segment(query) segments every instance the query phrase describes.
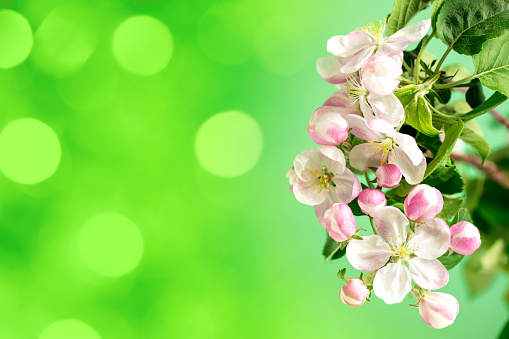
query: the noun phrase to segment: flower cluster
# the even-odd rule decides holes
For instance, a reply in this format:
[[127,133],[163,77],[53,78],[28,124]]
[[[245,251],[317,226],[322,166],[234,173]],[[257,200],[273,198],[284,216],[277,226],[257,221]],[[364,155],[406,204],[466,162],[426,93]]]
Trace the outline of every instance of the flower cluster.
[[[297,155],[288,175],[291,190],[299,202],[313,207],[319,222],[337,244],[338,250],[345,250],[348,261],[356,269],[362,271],[360,277],[346,278],[342,269],[338,276],[348,283],[341,288],[340,298],[346,305],[361,306],[372,293],[389,304],[400,303],[410,291],[416,298],[420,315],[426,324],[437,329],[452,324],[459,310],[459,304],[452,295],[432,291],[443,287],[449,282],[449,274],[442,261],[452,256],[472,254],[481,244],[479,230],[471,223],[460,219],[451,226],[439,216],[444,204],[443,196],[438,189],[422,183],[428,162],[413,136],[399,132],[405,121],[405,111],[402,103],[394,93],[407,80],[402,78],[403,51],[410,43],[420,41],[430,29],[431,20],[425,20],[408,26],[388,37],[384,37],[385,20],[376,22],[343,36],[334,36],[327,42],[327,49],[332,55],[319,59],[317,63],[318,72],[324,80],[337,86],[338,90],[312,115],[308,127],[308,135],[319,147],[306,150]],[[369,217],[374,235],[361,235],[352,210],[355,206]],[[399,186],[404,177],[406,185],[414,186],[402,201],[398,201],[389,196],[390,190]],[[365,184],[360,182],[356,175],[365,175]],[[375,179],[369,176],[374,172]]]

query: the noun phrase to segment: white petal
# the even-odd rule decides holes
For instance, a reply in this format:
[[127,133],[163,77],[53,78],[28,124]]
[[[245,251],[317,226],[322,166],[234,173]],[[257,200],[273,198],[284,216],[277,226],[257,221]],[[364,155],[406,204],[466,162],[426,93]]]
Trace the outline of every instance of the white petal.
[[294,167],[296,175],[302,180],[305,181],[309,180],[309,174],[308,174],[311,169],[321,169],[321,161],[319,153],[314,149],[307,149],[297,155],[294,161]]
[[[380,166],[382,156],[383,152],[379,152],[375,153],[376,147],[377,144],[372,144],[366,143],[355,146],[351,151],[349,157],[350,165],[353,167],[361,171],[370,171],[369,167],[376,167]],[[375,145],[375,147],[372,146]]]
[[426,225],[422,224],[416,227],[415,233],[410,242],[410,248],[414,249],[417,256],[424,259],[434,259],[439,257],[445,253],[449,247],[450,241],[450,232],[449,227],[443,219],[435,218],[426,222]]
[[330,195],[336,195],[342,203],[348,204],[359,195],[360,191],[360,185],[359,181],[355,175],[346,167],[342,174],[335,174],[334,178],[334,182],[336,185],[336,187],[330,187]]
[[363,32],[359,31],[355,31],[343,36],[334,36],[329,39],[327,43],[327,51],[332,54],[342,57],[348,57],[353,55],[365,48],[371,46],[372,40],[370,36]]
[[362,113],[364,118],[367,120],[375,119],[376,117],[373,110],[366,100],[366,96],[361,96],[358,101],[360,106],[360,109]]
[[421,161],[416,167],[412,162],[405,152],[402,151],[399,147],[395,147],[394,152],[395,150],[396,157],[393,163],[397,165],[403,175],[404,175],[407,182],[412,185],[419,184],[423,179],[426,168],[426,161],[421,151]]
[[423,153],[419,148],[415,140],[412,136],[406,134],[398,133],[395,137],[395,141],[396,141],[400,149],[405,152],[414,165],[417,166],[422,160]]
[[373,46],[367,46],[362,49],[358,52],[349,60],[341,67],[340,71],[344,73],[351,73],[355,72],[361,68],[363,64],[373,53],[376,47],[377,46],[371,45]]
[[378,132],[392,137],[397,137],[398,134],[395,130],[394,126],[393,126],[383,119],[377,119],[370,120],[366,122],[366,125],[373,130]]
[[351,130],[350,132],[356,136],[364,140],[371,141],[379,140],[383,139],[383,135],[369,127],[366,120],[360,116],[351,114],[347,116],[343,116],[347,122]]
[[394,42],[399,41],[403,41],[416,42],[422,39],[426,34],[428,32],[431,25],[431,19],[427,19],[407,26],[398,31],[389,37],[387,41]]
[[325,200],[326,196],[326,191],[324,190],[320,193],[319,189],[316,188],[316,185],[311,185],[310,183],[302,181],[298,176],[293,183],[293,192],[295,196],[298,201],[304,204],[313,206],[320,204]]
[[409,223],[407,218],[398,208],[390,206],[385,207],[381,208],[375,212],[375,224],[377,229],[380,234],[388,243],[392,245],[396,245],[400,244],[405,241],[405,237],[406,227]]
[[338,57],[334,55],[328,55],[330,56],[319,58],[317,61],[316,67],[319,74],[324,80],[332,84],[341,84],[347,82],[347,78],[344,76],[348,75],[339,71],[342,65],[339,61]]
[[394,94],[390,94],[385,96],[379,96],[372,94],[368,95],[368,100],[377,118],[383,119],[388,122],[391,126],[395,127],[399,125],[401,121],[405,116],[404,109],[401,103]]
[[356,269],[363,271],[370,271],[375,270],[383,266],[389,259],[391,255],[388,244],[383,241],[379,236],[373,235],[363,237],[363,240],[351,240],[346,249],[346,255],[349,262]]
[[411,289],[411,275],[407,268],[398,262],[399,263],[390,263],[378,271],[375,276],[373,284],[373,290],[377,297],[383,300],[388,304],[400,303]]
[[328,171],[334,173],[336,176],[336,173],[341,174],[345,170],[346,164],[345,158],[343,152],[334,146],[321,146],[316,149],[321,153],[320,159],[326,167]]
[[449,279],[449,274],[447,270],[438,259],[424,259],[417,257],[410,260],[409,267],[411,274],[412,278],[417,285],[424,289],[430,289],[434,290],[439,289],[445,286]]
[[410,41],[408,40],[399,40],[393,41],[389,38],[385,38],[383,43],[378,50],[377,49],[376,55],[384,55],[390,57],[396,57],[398,61],[399,60],[399,56],[407,47],[410,43]]
[[336,203],[340,203],[339,199],[335,196],[330,194],[326,194],[323,202],[319,204],[314,206],[314,210],[318,220],[320,224],[324,227],[325,227],[325,220],[324,215],[327,210],[332,204]]

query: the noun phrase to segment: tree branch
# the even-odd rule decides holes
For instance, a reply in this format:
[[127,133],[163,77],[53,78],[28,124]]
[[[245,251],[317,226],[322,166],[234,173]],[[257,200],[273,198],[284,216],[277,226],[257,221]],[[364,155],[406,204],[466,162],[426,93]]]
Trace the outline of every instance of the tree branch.
[[471,154],[463,154],[451,153],[450,158],[455,161],[466,162],[471,164],[486,174],[488,178],[498,183],[498,184],[506,189],[509,189],[509,178],[506,172],[497,167],[496,164],[490,161],[485,161],[483,165],[481,158]]

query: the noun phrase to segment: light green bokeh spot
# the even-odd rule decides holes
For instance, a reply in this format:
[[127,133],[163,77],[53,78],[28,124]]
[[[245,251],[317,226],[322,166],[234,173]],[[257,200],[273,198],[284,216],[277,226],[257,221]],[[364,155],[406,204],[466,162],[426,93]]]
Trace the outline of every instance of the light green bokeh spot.
[[91,327],[87,324],[77,319],[65,319],[53,323],[45,329],[38,339],[101,339],[101,336]]
[[173,38],[167,26],[160,21],[150,16],[142,15],[129,18],[119,25],[114,34],[113,39],[113,54],[121,66],[129,72],[139,75],[151,75],[159,72],[166,67],[171,57],[173,50]]
[[105,276],[114,277],[119,277],[133,270],[140,263],[144,249],[143,239],[137,226],[131,221],[125,217],[117,213],[103,213],[95,216],[90,219],[81,230],[79,237],[79,251],[82,258],[86,265],[95,272]]
[[230,111],[217,114],[209,119],[199,128],[195,142],[195,149],[198,159],[203,167],[212,174],[223,177],[237,177],[247,172],[253,168],[257,162],[261,153],[263,144],[263,136],[259,125],[255,119],[245,113],[237,111]]
[[91,29],[84,24],[85,19],[80,16],[77,9],[70,7],[59,7],[52,11],[44,20],[35,32],[34,39],[34,48],[32,53],[32,57],[37,67],[52,75],[61,77],[70,75],[80,68],[89,58],[95,49],[96,45],[95,37],[91,31]]
[[14,11],[6,9],[1,9],[0,14],[0,68],[10,68],[19,64],[25,60],[31,51],[33,43],[33,39],[31,27],[25,17]]
[[34,184],[43,181],[52,175],[56,170],[60,162],[61,156],[61,148],[57,135],[50,127],[38,120],[30,118],[25,118],[13,121],[6,125],[0,134],[0,170],[10,179],[16,182],[24,184]]

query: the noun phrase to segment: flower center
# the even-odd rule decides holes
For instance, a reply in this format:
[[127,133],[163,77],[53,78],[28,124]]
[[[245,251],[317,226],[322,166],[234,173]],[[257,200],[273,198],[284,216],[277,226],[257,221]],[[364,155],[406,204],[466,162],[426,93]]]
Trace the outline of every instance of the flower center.
[[317,187],[312,189],[313,191],[317,188],[319,189],[318,193],[321,193],[323,188],[325,188],[327,192],[329,191],[329,187],[331,186],[335,187],[336,186],[333,180],[334,174],[328,171],[324,164],[323,166],[322,164],[321,172],[320,170],[311,169],[309,173],[312,175],[310,179],[316,181],[311,184],[312,185],[316,185]]
[[[358,101],[360,97],[369,95],[369,91],[364,88],[357,80],[353,75],[345,76],[346,79],[347,77],[347,82],[345,86],[346,87],[347,97],[349,99],[353,99],[344,107],[348,108],[349,107],[357,101]],[[340,90],[344,90],[343,85],[339,85]]]
[[360,28],[360,30],[372,37],[375,42],[376,45],[378,46],[382,45],[383,41],[383,36],[385,29],[386,23],[386,19],[384,18],[383,20],[375,21],[375,23],[371,22],[373,21],[368,21],[368,25],[364,26],[365,27]]
[[[411,232],[409,236],[406,240],[399,235],[397,237],[398,241],[396,245],[391,245],[390,248],[393,257],[401,260],[404,264],[408,264],[410,260],[412,255],[419,249],[417,248],[411,248],[408,244],[409,240],[414,236]],[[405,238],[407,237],[407,233],[405,233]],[[390,237],[389,240],[393,240]]]
[[362,148],[362,150],[373,149],[374,154],[376,154],[382,150],[382,156],[380,161],[380,165],[388,164],[393,163],[396,158],[396,154],[394,150],[395,144],[394,140],[390,137],[386,137],[386,138],[376,143],[373,141],[367,141],[373,145],[366,147]]

